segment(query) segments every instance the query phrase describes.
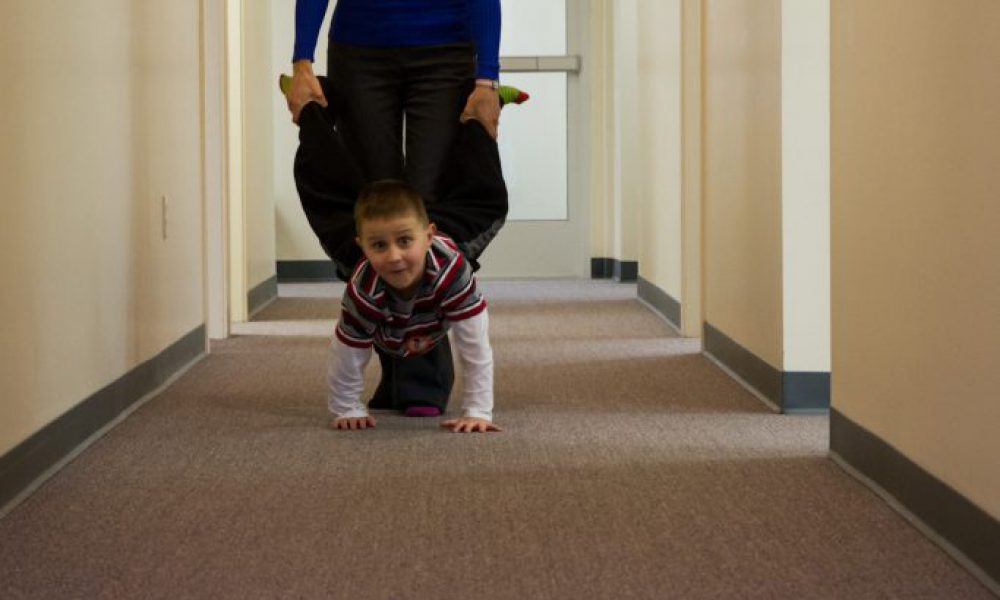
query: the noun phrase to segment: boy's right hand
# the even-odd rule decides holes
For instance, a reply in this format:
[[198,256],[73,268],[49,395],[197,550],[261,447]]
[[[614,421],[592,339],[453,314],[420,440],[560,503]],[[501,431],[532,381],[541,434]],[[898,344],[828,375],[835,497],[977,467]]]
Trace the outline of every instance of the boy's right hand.
[[376,427],[376,422],[373,416],[368,416],[364,417],[336,417],[330,427],[338,430],[354,430],[372,428]]
[[458,433],[475,432],[504,432],[503,428],[487,420],[474,417],[462,417],[445,420],[441,423],[441,427],[448,429]]
[[293,122],[297,124],[302,108],[311,101],[316,101],[322,106],[327,106],[327,100],[318,79],[313,72],[311,62],[307,60],[300,60],[293,63],[293,73],[291,85],[286,96],[287,106],[292,115]]

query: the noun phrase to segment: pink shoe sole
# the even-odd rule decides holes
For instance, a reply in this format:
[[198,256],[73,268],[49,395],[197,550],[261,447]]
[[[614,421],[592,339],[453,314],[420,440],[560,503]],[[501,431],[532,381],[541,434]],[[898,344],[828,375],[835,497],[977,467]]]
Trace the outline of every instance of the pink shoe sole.
[[404,416],[409,417],[435,417],[441,415],[442,411],[438,408],[433,406],[410,406],[404,410]]

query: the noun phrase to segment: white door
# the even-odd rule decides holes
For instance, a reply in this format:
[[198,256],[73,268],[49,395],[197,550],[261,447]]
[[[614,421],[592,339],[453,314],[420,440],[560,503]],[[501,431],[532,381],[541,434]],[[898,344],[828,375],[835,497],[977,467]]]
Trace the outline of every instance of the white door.
[[481,259],[480,277],[565,277],[582,278],[590,276],[590,259],[587,248],[589,213],[584,173],[580,167],[584,161],[582,147],[587,120],[584,114],[580,78],[580,49],[584,46],[581,32],[586,30],[586,2],[575,0],[502,0],[501,82],[524,89],[531,97],[525,104],[504,108],[500,124],[500,153],[510,198],[510,210],[507,223]]

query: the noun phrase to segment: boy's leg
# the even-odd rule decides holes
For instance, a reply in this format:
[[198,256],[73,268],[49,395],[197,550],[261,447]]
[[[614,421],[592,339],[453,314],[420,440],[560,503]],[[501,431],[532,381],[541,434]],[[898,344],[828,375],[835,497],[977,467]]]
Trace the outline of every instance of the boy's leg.
[[473,264],[504,223],[508,209],[508,195],[502,172],[497,143],[478,121],[471,120],[461,125],[457,141],[446,165],[445,173],[442,177],[438,201],[428,207],[429,216],[440,230],[453,238],[462,252]]
[[363,182],[360,171],[335,128],[335,115],[332,109],[325,109],[314,101],[304,107],[300,116],[299,144],[294,163],[295,182],[306,217],[325,251],[334,263],[339,277],[345,281],[362,255],[356,243],[353,210],[358,193]]

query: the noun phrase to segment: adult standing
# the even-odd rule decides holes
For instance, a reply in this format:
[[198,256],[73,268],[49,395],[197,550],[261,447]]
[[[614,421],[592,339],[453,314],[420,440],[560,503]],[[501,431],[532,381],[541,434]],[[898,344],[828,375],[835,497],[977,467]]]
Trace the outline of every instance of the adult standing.
[[[326,95],[312,67],[317,39],[330,0],[297,0],[293,79],[286,98],[295,123],[303,107],[311,100],[332,108],[341,137],[368,181],[390,178],[405,179],[420,193],[429,207],[434,204],[444,166],[464,120],[476,117],[496,139],[500,108],[498,93],[500,18],[500,0],[336,0],[329,33]],[[379,351],[383,377],[370,406],[401,408],[398,398],[416,399],[443,410],[454,380],[450,347],[446,341],[427,354],[401,361]]]
[[441,169],[457,134],[460,120],[475,116],[495,139],[501,105],[495,90],[498,84],[500,20],[500,0],[339,0],[335,6],[329,33],[328,74],[331,97],[327,99],[312,69],[316,43],[329,0],[297,0],[293,79],[287,99],[294,121],[305,103],[314,100],[324,105],[331,101],[346,145],[354,154],[367,179],[406,178],[429,202],[433,202]]

